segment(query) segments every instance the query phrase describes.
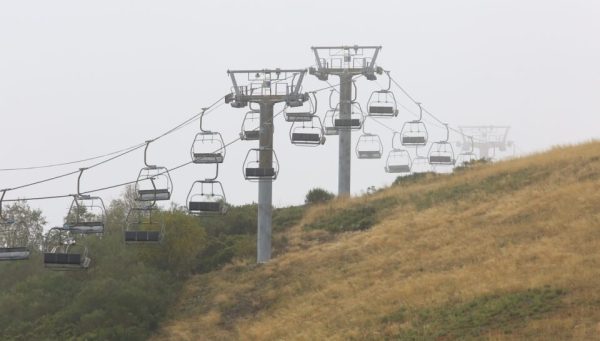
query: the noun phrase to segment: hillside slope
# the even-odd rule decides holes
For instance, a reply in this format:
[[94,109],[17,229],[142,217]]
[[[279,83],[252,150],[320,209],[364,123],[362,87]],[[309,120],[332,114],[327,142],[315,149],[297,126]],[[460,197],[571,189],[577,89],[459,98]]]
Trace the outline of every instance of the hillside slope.
[[[593,339],[600,334],[600,143],[594,142],[579,146],[558,148],[546,153],[490,165],[481,165],[446,176],[430,176],[413,181],[407,180],[375,194],[311,208],[300,224],[290,230],[288,248],[267,265],[237,264],[219,271],[197,276],[188,282],[182,295],[154,340],[243,339],[286,340],[409,339]],[[368,215],[369,230],[336,234],[318,229],[342,221],[341,231],[353,211]]]

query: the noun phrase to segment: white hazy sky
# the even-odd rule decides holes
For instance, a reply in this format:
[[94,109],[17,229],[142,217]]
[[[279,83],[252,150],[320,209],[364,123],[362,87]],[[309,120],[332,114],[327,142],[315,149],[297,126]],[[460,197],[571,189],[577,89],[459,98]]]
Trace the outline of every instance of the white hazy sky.
[[[593,0],[553,0],[357,1],[351,0],[319,1],[256,0],[252,1],[0,1],[0,169],[68,161],[98,155],[139,143],[183,121],[230,90],[226,69],[247,68],[301,68],[314,64],[310,45],[364,44],[384,46],[377,64],[391,70],[394,77],[430,110],[453,125],[490,124],[513,126],[510,137],[525,154],[555,145],[585,141],[599,136],[600,82],[600,2]],[[325,146],[316,149],[291,146],[288,141],[288,124],[281,119],[276,122],[276,150],[281,163],[281,174],[274,186],[274,204],[278,206],[300,203],[309,189],[317,186],[337,191],[337,140],[330,138]],[[237,142],[229,150],[220,178],[233,204],[249,203],[257,199],[257,184],[243,181],[241,169],[246,150],[256,143]],[[141,151],[88,172],[83,179],[83,190],[134,180],[143,161]],[[151,163],[172,167],[188,160],[190,143],[198,127],[194,124],[154,144],[149,155]],[[353,160],[352,192],[357,193],[371,185],[387,185],[396,177],[383,173],[384,160]],[[237,137],[244,110],[223,106],[206,119],[207,127],[221,131],[227,141]],[[10,187],[74,170],[83,164],[37,171],[0,172],[0,187]],[[9,193],[8,198],[74,193],[77,176]],[[174,173],[174,201],[183,203],[192,180],[203,177],[202,166],[191,165]],[[42,209],[52,224],[60,224],[70,203],[69,199],[30,201],[31,206]],[[360,80],[359,100],[364,104],[376,84]],[[398,119],[388,122],[396,129],[413,116],[403,109]],[[305,91],[326,85],[311,76],[305,82]],[[119,189],[100,193],[107,202],[121,194]],[[372,128],[381,134],[389,150],[390,132]],[[442,137],[444,131],[431,127],[433,139]],[[398,94],[404,104],[411,104]]]

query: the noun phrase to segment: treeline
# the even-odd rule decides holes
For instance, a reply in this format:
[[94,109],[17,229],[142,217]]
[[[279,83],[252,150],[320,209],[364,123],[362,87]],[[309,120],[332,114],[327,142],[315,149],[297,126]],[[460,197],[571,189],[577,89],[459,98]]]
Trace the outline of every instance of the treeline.
[[[232,207],[225,216],[199,218],[188,215],[183,207],[174,206],[160,213],[164,219],[166,235],[162,244],[152,246],[124,245],[122,228],[128,211],[133,204],[132,194],[129,189],[123,197],[110,203],[106,213],[107,222],[105,235],[99,237],[95,236],[77,237],[77,243],[87,247],[93,263],[87,271],[55,272],[44,268],[42,258],[42,228],[46,223],[40,211],[30,209],[26,203],[21,202],[5,208],[5,214],[15,218],[12,232],[2,234],[0,246],[15,242],[28,244],[33,253],[28,261],[0,262],[0,340],[144,340],[155,330],[169,307],[175,300],[185,279],[192,274],[216,270],[236,258],[254,260],[256,247],[256,205]],[[302,216],[304,208],[300,206],[274,210],[274,230],[278,231],[293,226]],[[274,238],[275,250],[285,248],[285,238]]]

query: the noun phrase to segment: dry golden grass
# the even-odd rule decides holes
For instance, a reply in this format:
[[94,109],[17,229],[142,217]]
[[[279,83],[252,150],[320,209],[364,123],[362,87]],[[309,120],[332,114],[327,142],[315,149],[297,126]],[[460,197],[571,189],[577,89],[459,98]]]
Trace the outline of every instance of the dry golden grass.
[[[154,340],[331,340],[395,338],[414,327],[418,310],[469,301],[485,295],[546,287],[561,288],[565,293],[558,308],[514,325],[509,332],[492,328],[479,337],[491,340],[532,339],[545,340],[574,339],[600,340],[600,143],[593,142],[581,146],[557,148],[549,152],[490,165],[479,166],[455,175],[438,177],[387,189],[365,198],[338,201],[309,209],[301,224],[289,231],[290,246],[285,254],[262,266],[237,264],[220,271],[198,276],[189,281],[183,294]],[[397,206],[368,231],[339,234],[333,237],[324,231],[303,231],[302,225],[319,219],[332,210],[363,202],[390,197],[399,198]],[[407,318],[399,321],[383,321],[401,308],[407,309]],[[427,205],[412,204],[410,198],[417,200],[431,199]]]

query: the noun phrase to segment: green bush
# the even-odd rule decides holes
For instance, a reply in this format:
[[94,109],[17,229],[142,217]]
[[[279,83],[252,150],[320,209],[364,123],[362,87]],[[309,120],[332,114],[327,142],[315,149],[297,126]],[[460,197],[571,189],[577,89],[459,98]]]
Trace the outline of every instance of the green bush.
[[336,196],[332,193],[320,188],[315,188],[313,189],[312,189],[306,194],[305,201],[306,204],[314,204],[327,202],[335,197]]

